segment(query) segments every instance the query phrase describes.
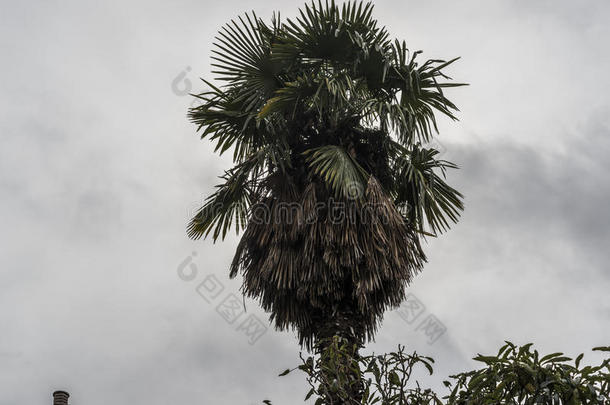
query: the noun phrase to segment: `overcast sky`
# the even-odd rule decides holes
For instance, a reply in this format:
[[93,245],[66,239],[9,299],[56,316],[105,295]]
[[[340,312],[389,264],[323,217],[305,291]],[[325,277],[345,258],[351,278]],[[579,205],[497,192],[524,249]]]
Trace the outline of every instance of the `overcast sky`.
[[[200,140],[185,115],[191,99],[180,91],[201,88],[197,77],[209,77],[210,49],[214,34],[223,23],[248,9],[267,19],[275,9],[292,16],[302,1],[178,1],[161,3],[152,1],[63,1],[1,2],[0,23],[2,70],[0,81],[0,404],[51,404],[51,391],[64,388],[72,394],[72,405],[253,404],[268,398],[280,405],[300,403],[307,390],[301,376],[277,378],[277,373],[297,363],[299,350],[294,334],[269,330],[256,340],[238,329],[248,316],[268,322],[254,301],[246,301],[247,312],[231,324],[215,309],[224,300],[239,296],[240,280],[228,280],[228,267],[238,239],[233,235],[222,243],[187,240],[185,223],[231,162],[213,155],[209,144]],[[462,166],[449,180],[466,195],[466,210],[459,225],[426,247],[430,262],[409,289],[425,308],[418,319],[409,324],[396,313],[389,313],[370,350],[387,351],[401,344],[437,359],[434,387],[451,373],[474,367],[473,355],[494,352],[506,338],[520,344],[534,341],[543,352],[563,350],[573,355],[610,342],[609,206],[610,194],[609,1],[376,1],[375,16],[413,50],[423,49],[427,58],[463,57],[449,72],[455,79],[472,84],[449,93],[461,110],[459,123],[442,120],[440,141],[446,150],[444,157]],[[431,345],[418,324],[432,314],[447,330]],[[589,352],[584,361],[600,359]]]

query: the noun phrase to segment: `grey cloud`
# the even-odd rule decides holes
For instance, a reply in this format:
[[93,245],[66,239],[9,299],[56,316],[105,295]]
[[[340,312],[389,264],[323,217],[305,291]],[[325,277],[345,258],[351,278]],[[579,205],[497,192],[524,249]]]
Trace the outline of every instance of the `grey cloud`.
[[[307,392],[301,377],[277,378],[277,373],[297,362],[298,348],[293,334],[270,331],[253,347],[195,293],[195,284],[180,280],[175,267],[195,250],[200,274],[215,274],[229,292],[239,292],[239,280],[228,280],[228,266],[238,239],[232,234],[224,243],[189,242],[183,229],[193,209],[211,189],[231,159],[214,157],[210,145],[199,140],[185,116],[190,99],[172,93],[171,82],[187,65],[193,68],[187,77],[197,89],[199,76],[209,78],[209,52],[215,31],[223,22],[253,7],[265,19],[275,9],[292,16],[302,1],[254,3],[244,1],[218,3],[183,1],[169,3],[133,2],[41,2],[8,4],[0,17],[3,74],[0,80],[0,216],[2,220],[0,264],[0,393],[0,403],[50,403],[53,388],[69,389],[75,403],[176,403],[250,404],[269,398],[282,405]],[[496,350],[503,340],[534,341],[544,350],[584,351],[606,342],[610,334],[609,279],[607,266],[609,182],[608,91],[607,22],[610,5],[597,0],[575,6],[572,2],[408,2],[387,0],[376,2],[376,15],[392,32],[429,57],[463,56],[451,74],[472,86],[454,91],[454,100],[462,109],[460,124],[440,120],[441,140],[447,149],[446,157],[463,167],[449,178],[466,196],[466,210],[460,225],[427,245],[430,262],[410,289],[448,329],[434,345],[392,312],[369,350],[390,351],[399,343],[437,359],[437,370],[430,384],[472,365],[471,355]],[[255,302],[246,302],[249,312],[266,319]]]

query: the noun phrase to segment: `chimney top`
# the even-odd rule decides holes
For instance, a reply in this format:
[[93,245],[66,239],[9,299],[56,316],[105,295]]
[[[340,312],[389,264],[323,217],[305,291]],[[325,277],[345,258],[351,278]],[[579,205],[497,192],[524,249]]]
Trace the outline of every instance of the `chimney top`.
[[69,392],[58,390],[53,393],[53,399],[54,397],[53,405],[68,405]]

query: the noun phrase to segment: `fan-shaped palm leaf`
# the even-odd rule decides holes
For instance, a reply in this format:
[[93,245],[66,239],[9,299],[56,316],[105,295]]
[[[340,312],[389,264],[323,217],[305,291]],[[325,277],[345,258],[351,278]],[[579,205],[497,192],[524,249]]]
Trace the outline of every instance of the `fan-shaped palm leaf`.
[[456,169],[457,165],[445,160],[438,160],[434,158],[440,153],[436,150],[415,145],[409,151],[399,144],[393,143],[396,153],[394,157],[393,169],[397,175],[396,194],[396,204],[407,207],[407,216],[418,229],[425,231],[426,224],[433,233],[445,231],[449,228],[451,222],[456,223],[463,209],[462,194],[448,185],[445,181],[447,169]]
[[328,145],[317,148],[308,150],[304,152],[310,167],[316,175],[320,176],[329,188],[335,191],[335,195],[353,199],[362,197],[369,175],[343,148],[335,145]]

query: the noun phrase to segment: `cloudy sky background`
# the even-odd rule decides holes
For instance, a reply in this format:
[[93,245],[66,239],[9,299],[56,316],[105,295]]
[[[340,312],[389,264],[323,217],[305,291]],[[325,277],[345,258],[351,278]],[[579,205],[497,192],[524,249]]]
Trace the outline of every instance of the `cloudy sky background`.
[[[210,241],[189,241],[184,234],[185,223],[231,162],[213,155],[209,144],[200,141],[185,116],[191,99],[172,90],[172,81],[183,72],[182,85],[200,89],[199,76],[209,77],[209,53],[214,34],[223,23],[250,8],[266,19],[274,9],[292,16],[302,1],[178,1],[89,2],[73,1],[2,2],[0,33],[2,72],[0,80],[0,218],[0,404],[49,404],[53,389],[69,389],[73,404],[253,404],[267,398],[279,404],[299,404],[307,389],[301,376],[277,378],[278,372],[297,363],[298,347],[293,333],[269,331],[253,345],[196,293],[197,284],[212,273],[225,285],[225,293],[238,293],[240,280],[228,280],[228,266],[238,239],[234,236],[214,246]],[[396,36],[429,58],[463,57],[450,71],[453,77],[472,85],[450,93],[461,110],[459,123],[442,120],[440,141],[447,150],[445,156],[462,167],[449,178],[466,196],[466,210],[459,225],[427,246],[429,263],[410,290],[448,329],[434,345],[427,344],[426,335],[390,312],[371,350],[389,351],[399,343],[438,359],[433,386],[451,373],[473,367],[472,355],[495,351],[506,338],[521,344],[534,341],[545,353],[562,350],[573,355],[610,342],[610,276],[608,270],[610,173],[610,108],[609,3],[605,1],[502,1],[426,2],[377,0],[375,16]],[[198,277],[190,282],[179,279],[176,267],[193,253]],[[254,302],[246,301],[248,313],[267,320]],[[584,360],[597,361],[599,357],[589,353]]]

